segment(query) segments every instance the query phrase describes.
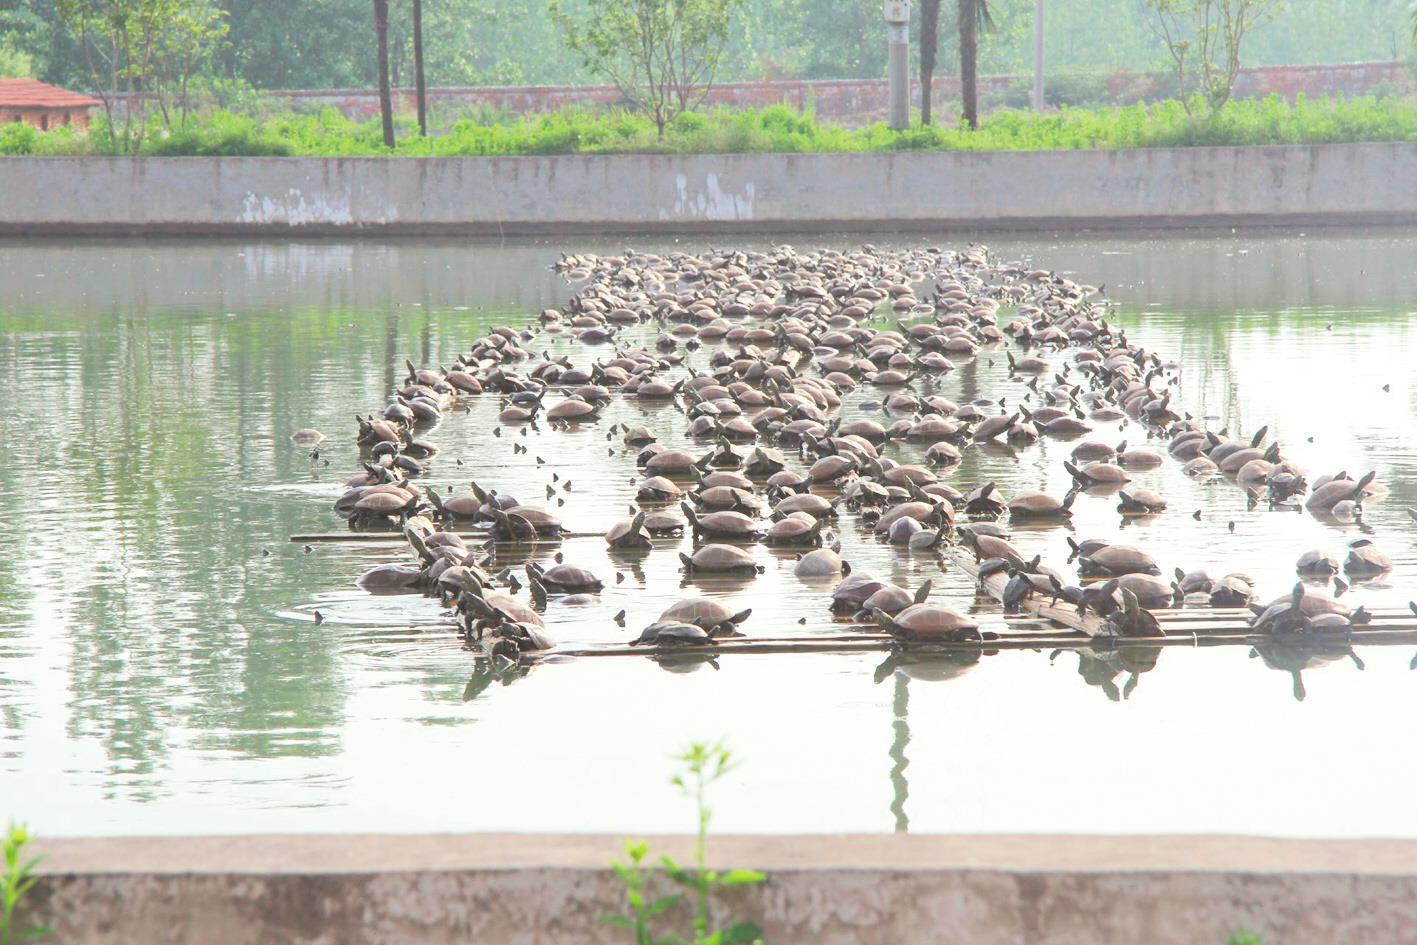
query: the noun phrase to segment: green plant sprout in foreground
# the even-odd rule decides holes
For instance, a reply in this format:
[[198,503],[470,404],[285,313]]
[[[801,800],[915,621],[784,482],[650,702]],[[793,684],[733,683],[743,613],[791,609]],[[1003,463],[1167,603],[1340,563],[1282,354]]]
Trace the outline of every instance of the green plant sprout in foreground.
[[14,926],[15,914],[21,900],[37,881],[33,873],[39,858],[24,859],[24,849],[32,839],[23,826],[11,824],[6,833],[3,847],[4,869],[0,876],[0,945],[13,945],[41,937],[50,933],[48,928],[39,926],[17,931]]
[[[711,930],[710,898],[717,888],[763,883],[766,875],[752,870],[732,870],[721,873],[706,868],[707,837],[711,814],[706,798],[707,788],[735,767],[729,751],[720,744],[695,743],[678,759],[685,767],[671,781],[694,801],[698,815],[693,870],[686,869],[667,856],[659,857],[660,868],[649,864],[650,846],[643,840],[627,841],[625,849],[628,863],[612,863],[616,875],[625,889],[630,913],[605,917],[604,922],[634,932],[636,945],[761,945],[759,926],[746,922],[736,922],[724,928]],[[671,932],[656,937],[651,926],[666,924],[668,913],[691,898],[694,911],[690,935]],[[658,896],[652,896],[661,871],[680,891]]]

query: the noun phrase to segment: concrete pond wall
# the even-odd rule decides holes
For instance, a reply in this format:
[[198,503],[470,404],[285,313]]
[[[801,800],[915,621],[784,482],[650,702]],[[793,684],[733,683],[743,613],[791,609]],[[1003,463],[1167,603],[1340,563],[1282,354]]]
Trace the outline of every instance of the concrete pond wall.
[[474,235],[848,229],[894,231],[941,229],[1417,222],[1417,143],[1367,143],[1311,146],[1048,152],[958,152],[786,155],[584,155],[502,158],[0,158],[0,235]]
[[[1260,935],[1265,945],[1377,945],[1412,942],[1417,934],[1417,841],[1307,841],[1209,837],[885,836],[725,837],[711,841],[711,866],[764,868],[769,881],[725,896],[718,919],[758,921],[771,945],[1221,945],[1241,926]],[[602,924],[601,917],[623,909],[623,894],[606,865],[621,846],[616,837],[576,835],[290,836],[76,839],[38,843],[42,877],[20,919],[48,923],[64,945],[317,945],[393,945],[397,943],[519,945],[627,942],[629,934]],[[689,862],[688,838],[658,838],[654,848]]]

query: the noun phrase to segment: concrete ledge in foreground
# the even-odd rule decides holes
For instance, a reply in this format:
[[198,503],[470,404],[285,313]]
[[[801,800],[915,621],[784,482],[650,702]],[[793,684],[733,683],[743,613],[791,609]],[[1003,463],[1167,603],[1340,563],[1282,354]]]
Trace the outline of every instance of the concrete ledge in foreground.
[[[752,866],[769,871],[767,885],[738,889],[725,912],[761,923],[772,945],[892,945],[927,942],[974,945],[1221,945],[1239,925],[1261,934],[1266,945],[1379,945],[1417,941],[1417,841],[1297,841],[1226,837],[828,836],[824,837],[724,837],[712,841],[713,859],[718,866]],[[605,864],[621,845],[614,837],[547,835],[451,835],[57,839],[37,844],[44,874],[24,919],[48,922],[65,945],[196,943],[204,945],[475,943],[480,945],[625,942],[625,933],[603,926],[598,918],[622,906],[621,892]],[[662,838],[655,848],[687,860],[686,838]]]
[[263,235],[296,236],[401,235],[512,235],[585,233],[734,232],[837,229],[899,231],[935,229],[1061,228],[1411,223],[1417,215],[1417,143],[1364,143],[1303,146],[1024,152],[913,152],[866,154],[590,155],[496,158],[0,158],[0,235]]

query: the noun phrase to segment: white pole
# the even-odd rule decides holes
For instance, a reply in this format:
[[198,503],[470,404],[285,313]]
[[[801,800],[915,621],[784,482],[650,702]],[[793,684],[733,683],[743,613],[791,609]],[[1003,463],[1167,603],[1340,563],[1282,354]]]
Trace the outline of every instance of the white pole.
[[889,63],[888,68],[889,90],[889,123],[894,130],[906,130],[909,126],[909,3],[898,0],[887,0],[885,7],[885,18],[888,26],[889,40]]
[[1035,111],[1042,112],[1044,108],[1044,16],[1045,0],[1035,0],[1033,67],[1033,82],[1032,103]]

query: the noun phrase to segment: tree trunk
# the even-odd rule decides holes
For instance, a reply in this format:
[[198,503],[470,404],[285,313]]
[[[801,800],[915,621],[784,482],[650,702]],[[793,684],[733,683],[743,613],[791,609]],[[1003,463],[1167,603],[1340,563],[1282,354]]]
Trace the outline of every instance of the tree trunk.
[[958,0],[961,94],[964,120],[970,129],[978,129],[977,103],[977,15],[976,0]]
[[373,0],[375,24],[377,40],[378,78],[384,145],[391,149],[395,146],[392,105],[389,72],[388,37],[388,0]]
[[427,136],[427,94],[423,50],[422,16],[421,11],[422,0],[412,0],[412,13],[415,77],[418,123],[421,135]]
[[922,0],[921,7],[920,48],[920,68],[921,100],[920,109],[922,126],[929,126],[932,121],[932,82],[937,56],[940,0]]

